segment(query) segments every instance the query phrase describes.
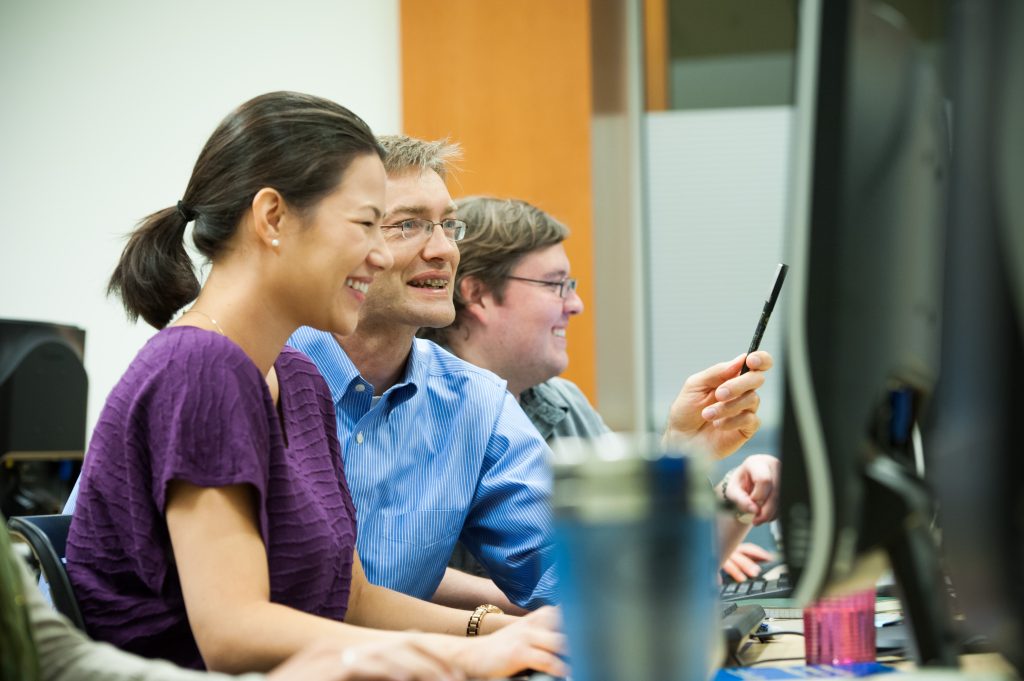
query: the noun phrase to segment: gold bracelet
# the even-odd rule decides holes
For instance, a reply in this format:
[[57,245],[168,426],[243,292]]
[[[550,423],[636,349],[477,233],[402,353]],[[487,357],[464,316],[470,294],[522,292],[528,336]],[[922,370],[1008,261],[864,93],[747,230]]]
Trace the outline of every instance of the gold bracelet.
[[485,615],[490,613],[499,614],[503,614],[502,610],[496,606],[491,604],[484,604],[479,606],[474,610],[469,619],[466,632],[467,637],[479,636],[482,621]]

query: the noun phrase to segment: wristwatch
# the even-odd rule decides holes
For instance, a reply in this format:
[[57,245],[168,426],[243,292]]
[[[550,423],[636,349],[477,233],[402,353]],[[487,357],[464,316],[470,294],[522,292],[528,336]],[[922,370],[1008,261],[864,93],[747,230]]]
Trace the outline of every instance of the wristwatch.
[[480,626],[485,615],[490,613],[497,614],[503,614],[503,611],[498,607],[492,604],[484,604],[479,606],[474,610],[469,619],[465,636],[470,637],[479,635]]

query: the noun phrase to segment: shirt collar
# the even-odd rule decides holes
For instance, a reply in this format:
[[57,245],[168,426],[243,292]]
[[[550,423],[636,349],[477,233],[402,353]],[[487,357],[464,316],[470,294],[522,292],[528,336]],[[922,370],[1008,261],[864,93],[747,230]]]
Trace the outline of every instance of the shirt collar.
[[570,405],[562,395],[544,382],[521,392],[520,405],[546,441],[558,424],[565,419],[570,409]]
[[288,344],[310,357],[325,380],[330,391],[333,403],[337,405],[348,390],[358,382],[365,383],[354,364],[332,334],[308,327],[301,327],[288,339]]
[[[360,374],[357,368],[332,334],[307,327],[300,327],[289,340],[288,344],[309,356],[314,362],[327,383],[330,391],[333,403],[337,406],[345,395],[358,383],[369,384]],[[389,404],[407,399],[416,393],[421,385],[426,382],[430,366],[430,353],[426,340],[414,339],[410,354],[402,378],[383,395]]]
[[388,398],[389,410],[398,403],[410,398],[418,392],[420,386],[425,384],[428,376],[430,363],[430,351],[421,344],[425,342],[415,337],[402,377],[389,390],[384,393],[384,397]]
[[415,386],[423,385],[427,380],[430,370],[432,355],[430,345],[430,341],[418,338],[414,338],[409,360],[406,366],[406,370],[403,382],[412,384]]

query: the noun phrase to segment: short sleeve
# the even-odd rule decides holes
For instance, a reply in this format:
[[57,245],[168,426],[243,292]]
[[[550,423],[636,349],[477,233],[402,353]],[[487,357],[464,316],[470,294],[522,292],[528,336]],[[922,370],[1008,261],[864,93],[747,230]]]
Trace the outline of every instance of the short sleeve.
[[259,495],[261,533],[266,542],[266,519],[263,501],[266,497],[272,430],[279,430],[279,424],[269,418],[274,407],[264,381],[242,350],[226,339],[208,334],[204,341],[184,347],[154,375],[134,405],[131,422],[142,426],[133,434],[142,440],[135,449],[149,452],[152,500],[158,513],[162,515],[166,512],[166,493],[169,482],[178,480],[202,487],[220,487],[239,484],[250,484]]
[[501,408],[492,426],[485,453],[484,467],[461,540],[485,567],[493,580],[513,603],[530,610],[557,602],[557,582],[551,533],[552,521],[550,513],[551,475],[548,463],[549,449],[511,395],[505,391]]

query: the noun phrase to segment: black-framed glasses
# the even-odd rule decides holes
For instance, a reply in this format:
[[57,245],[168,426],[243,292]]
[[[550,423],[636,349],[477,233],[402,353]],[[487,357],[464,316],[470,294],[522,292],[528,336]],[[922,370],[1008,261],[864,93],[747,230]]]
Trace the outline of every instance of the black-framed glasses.
[[467,226],[465,222],[457,219],[445,219],[436,223],[424,218],[410,218],[394,224],[382,225],[382,229],[399,229],[404,239],[415,239],[423,236],[430,237],[435,226],[440,226],[444,233],[445,237],[454,242],[460,241],[464,238]]
[[528,282],[555,288],[562,299],[567,298],[570,292],[574,292],[577,288],[577,278],[568,278],[558,281],[552,281],[535,279],[509,275],[506,279]]

